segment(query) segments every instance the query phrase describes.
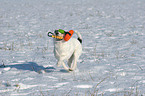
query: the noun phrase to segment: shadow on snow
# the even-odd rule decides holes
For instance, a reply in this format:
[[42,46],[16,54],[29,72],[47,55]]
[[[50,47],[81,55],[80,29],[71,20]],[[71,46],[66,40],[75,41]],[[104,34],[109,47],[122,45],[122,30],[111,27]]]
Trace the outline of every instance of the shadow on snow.
[[32,62],[24,62],[26,63],[12,65],[7,65],[3,67],[7,67],[14,68],[21,70],[26,70],[38,72],[41,70],[45,70],[47,72],[52,72],[56,69],[53,67],[46,67],[46,68],[37,64],[38,63]]

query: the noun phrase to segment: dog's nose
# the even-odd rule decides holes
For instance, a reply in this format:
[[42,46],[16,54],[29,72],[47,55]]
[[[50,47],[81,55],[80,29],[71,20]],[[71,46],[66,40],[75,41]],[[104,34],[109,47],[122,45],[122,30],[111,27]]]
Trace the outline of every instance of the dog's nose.
[[60,33],[56,32],[56,36],[57,35]]
[[58,30],[55,30],[55,34],[58,35],[59,34]]

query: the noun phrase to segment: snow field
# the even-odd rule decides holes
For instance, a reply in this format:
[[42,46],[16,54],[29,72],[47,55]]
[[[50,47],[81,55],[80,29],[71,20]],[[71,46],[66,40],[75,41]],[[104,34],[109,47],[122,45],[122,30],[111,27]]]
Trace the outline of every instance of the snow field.
[[[0,95],[5,96],[50,96],[48,95],[63,96],[67,95],[74,96],[76,95],[81,96],[100,95],[109,96],[121,96],[125,95],[130,96],[141,96],[145,95],[145,43],[144,45],[145,37],[145,11],[144,0],[106,0],[60,0],[62,1],[56,0],[9,0],[6,1],[2,0],[0,4],[0,74]],[[74,29],[81,33],[83,38],[83,52],[78,63],[78,69],[74,72],[67,73],[62,67],[58,68],[56,66],[56,60],[53,55],[53,40],[47,36],[47,31],[53,31],[60,28],[67,30]]]

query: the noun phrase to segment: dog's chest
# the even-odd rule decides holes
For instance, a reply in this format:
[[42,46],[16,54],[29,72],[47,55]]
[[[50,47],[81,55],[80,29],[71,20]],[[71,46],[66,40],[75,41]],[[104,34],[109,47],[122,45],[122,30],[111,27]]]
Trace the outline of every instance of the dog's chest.
[[74,49],[75,46],[70,42],[63,42],[65,43],[61,42],[59,43],[55,43],[55,47],[54,51],[56,56],[65,56],[73,53]]

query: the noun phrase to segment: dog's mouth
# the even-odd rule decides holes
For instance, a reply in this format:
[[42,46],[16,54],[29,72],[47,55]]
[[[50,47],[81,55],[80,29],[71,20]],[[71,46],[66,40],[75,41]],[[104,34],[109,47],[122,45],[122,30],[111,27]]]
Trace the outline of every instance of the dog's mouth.
[[[55,36],[58,36],[63,37],[65,35],[61,33],[57,30],[55,30],[54,34],[55,32]],[[61,39],[55,38],[56,41],[60,41],[64,39]]]
[[[61,39],[55,38],[56,41],[60,41],[64,39]],[[56,36],[58,36],[62,37],[62,35],[60,34],[56,34]]]

